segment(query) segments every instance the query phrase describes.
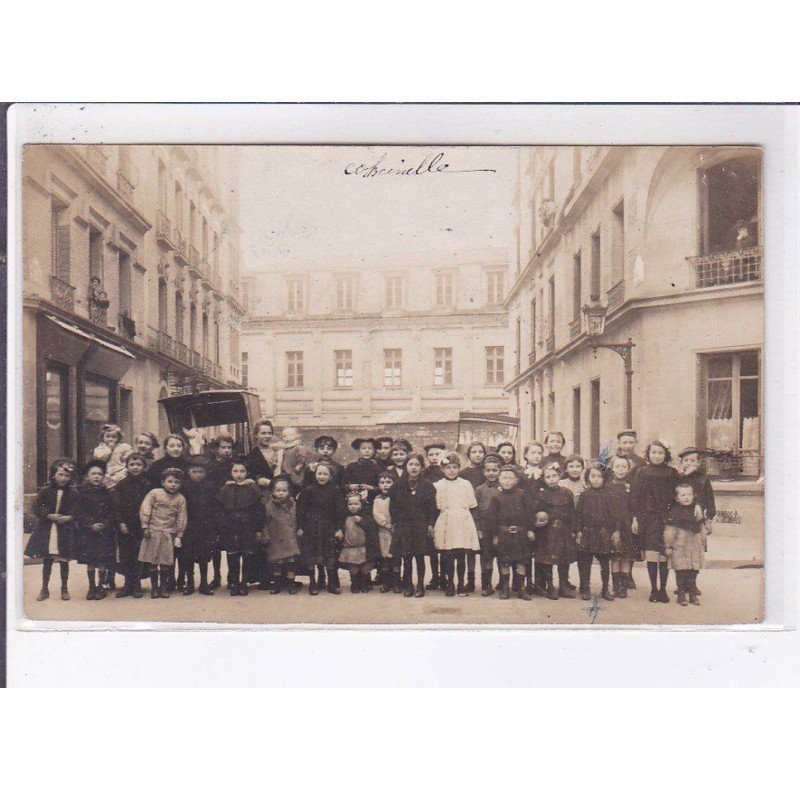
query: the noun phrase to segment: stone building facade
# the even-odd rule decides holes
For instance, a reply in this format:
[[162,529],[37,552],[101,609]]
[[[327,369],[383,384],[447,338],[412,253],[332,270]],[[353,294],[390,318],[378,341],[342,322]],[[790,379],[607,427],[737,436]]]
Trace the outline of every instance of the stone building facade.
[[341,437],[384,430],[411,437],[417,442],[442,435],[452,442],[459,411],[507,413],[509,399],[502,388],[508,377],[506,360],[507,316],[502,304],[508,284],[508,252],[489,249],[452,255],[407,255],[374,264],[364,257],[291,267],[250,269],[244,279],[248,316],[242,331],[242,355],[246,382],[260,394],[263,413],[278,425],[298,425],[310,434],[317,430],[338,431]]
[[632,343],[632,423],[643,443],[658,436],[677,449],[693,443],[716,453],[709,458],[709,470],[753,479],[763,474],[763,366],[764,326],[761,152],[756,148],[712,147],[541,147],[520,150],[516,269],[505,304],[509,317],[509,370],[506,387],[512,398],[512,412],[520,415],[522,440],[542,439],[550,429],[564,432],[568,450],[596,458],[625,424],[625,369],[619,354],[608,349],[592,350],[584,307],[598,302],[605,312],[605,330],[596,343]]
[[48,463],[61,454],[84,460],[98,439],[100,424],[110,420],[120,424],[128,440],[142,429],[165,435],[166,423],[156,401],[175,392],[240,385],[239,328],[243,310],[239,293],[239,232],[235,199],[235,151],[208,146],[38,145],[25,148],[23,163],[23,401],[36,423],[26,422],[23,433],[25,492],[32,492],[46,477]]

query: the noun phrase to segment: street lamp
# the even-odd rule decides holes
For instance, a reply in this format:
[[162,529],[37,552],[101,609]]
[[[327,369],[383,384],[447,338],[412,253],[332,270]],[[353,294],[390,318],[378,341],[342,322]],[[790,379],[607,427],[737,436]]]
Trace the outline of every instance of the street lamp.
[[588,341],[594,353],[598,349],[609,349],[617,353],[623,360],[625,370],[626,382],[624,402],[624,427],[629,429],[633,427],[632,418],[632,378],[633,374],[632,361],[632,350],[635,345],[630,337],[625,343],[601,343],[597,341],[604,331],[607,308],[600,303],[599,296],[593,295],[590,299],[590,303],[584,306],[582,310],[586,323]]

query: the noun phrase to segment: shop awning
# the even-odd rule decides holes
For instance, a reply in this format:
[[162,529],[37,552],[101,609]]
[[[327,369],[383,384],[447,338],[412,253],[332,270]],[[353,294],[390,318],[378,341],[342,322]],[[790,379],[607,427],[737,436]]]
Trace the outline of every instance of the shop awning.
[[51,331],[46,350],[47,356],[67,363],[76,364],[80,360],[82,368],[90,372],[117,380],[122,378],[136,359],[135,354],[121,346],[97,336],[75,325],[48,314],[45,319],[59,328],[63,333],[59,336],[53,336]]

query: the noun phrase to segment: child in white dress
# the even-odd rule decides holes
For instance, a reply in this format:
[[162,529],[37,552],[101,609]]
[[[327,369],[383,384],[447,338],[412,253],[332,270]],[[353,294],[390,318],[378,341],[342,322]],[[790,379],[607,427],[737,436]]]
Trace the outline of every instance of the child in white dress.
[[458,570],[458,596],[467,596],[465,582],[466,552],[479,552],[480,546],[474,514],[478,504],[473,487],[469,481],[459,477],[460,459],[457,453],[447,453],[440,462],[445,477],[434,484],[436,491],[436,501],[439,514],[434,529],[434,544],[444,563],[445,596],[452,597],[456,592],[454,581],[456,566]]

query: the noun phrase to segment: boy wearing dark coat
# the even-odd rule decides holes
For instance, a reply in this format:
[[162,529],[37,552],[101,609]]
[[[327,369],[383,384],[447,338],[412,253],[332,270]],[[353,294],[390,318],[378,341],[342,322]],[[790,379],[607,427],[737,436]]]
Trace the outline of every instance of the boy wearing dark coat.
[[143,537],[139,511],[143,501],[149,492],[155,487],[147,473],[147,457],[137,452],[132,452],[126,459],[127,476],[118,483],[112,492],[114,506],[119,522],[117,537],[118,570],[124,577],[124,586],[116,593],[117,597],[131,596],[138,599],[143,596],[141,585],[141,567],[138,557]]
[[75,535],[74,511],[77,499],[77,493],[72,484],[76,469],[74,462],[68,459],[58,459],[50,467],[50,483],[39,492],[34,502],[32,510],[37,520],[35,528],[25,549],[25,556],[43,559],[42,588],[36,600],[42,601],[49,598],[49,581],[54,561],[59,561],[61,582],[61,600],[70,600],[68,589],[69,560],[74,557]]
[[209,461],[203,455],[191,456],[189,463],[189,480],[183,483],[182,490],[187,502],[187,522],[178,556],[180,564],[181,575],[185,578],[185,588],[183,592],[185,596],[193,594],[195,588],[194,577],[194,564],[198,564],[200,577],[199,593],[206,596],[213,595],[214,590],[210,588],[208,580],[208,566],[213,554],[217,549],[218,529],[220,513],[220,505],[217,488],[207,475]]
[[595,465],[590,467],[587,473],[588,486],[578,497],[575,516],[575,528],[577,532],[578,566],[580,581],[580,595],[583,600],[591,600],[590,580],[592,563],[595,557],[600,564],[602,585],[602,599],[613,602],[614,596],[609,590],[610,562],[613,553],[620,550],[620,534],[615,525],[608,494],[604,489],[605,475],[603,467]]
[[[112,567],[115,561],[115,538],[117,519],[110,490],[103,485],[106,470],[105,463],[100,460],[91,460],[84,466],[84,482],[78,492],[74,516],[76,525],[78,542],[78,562],[86,565],[89,584],[86,600],[102,600],[108,595],[102,585],[108,569]],[[97,582],[99,571],[99,585]]]
[[[236,443],[233,437],[226,434],[217,437],[212,446],[214,456],[209,465],[207,472],[207,476],[217,491],[229,481],[232,480],[231,471]],[[269,471],[269,477],[273,476],[272,472],[259,450],[260,461],[251,452],[248,457],[248,472],[256,482]],[[221,550],[219,546],[219,538],[218,536],[211,555],[213,574],[209,587],[212,591],[221,587]]]
[[505,600],[510,598],[509,583],[512,572],[514,576],[512,590],[519,599],[530,601],[532,597],[525,588],[525,571],[535,536],[537,506],[529,494],[518,487],[519,471],[516,465],[506,464],[500,468],[499,476],[500,490],[492,494],[485,514],[481,515],[482,533],[491,537],[496,550],[501,579],[499,598]]
[[389,436],[380,436],[375,439],[377,446],[375,459],[380,472],[385,471],[392,465],[391,453],[394,442],[393,438]]
[[308,464],[304,479],[304,489],[315,484],[314,472],[317,464],[322,463],[327,464],[331,472],[331,483],[343,489],[345,467],[333,459],[338,448],[338,442],[334,437],[327,435],[321,435],[314,442],[315,452]]
[[493,453],[485,457],[482,468],[485,480],[474,490],[478,504],[477,511],[477,525],[481,548],[480,558],[481,572],[481,595],[485,597],[493,594],[492,579],[494,564],[497,554],[493,539],[484,529],[484,522],[491,500],[500,491],[499,476],[502,459]]

